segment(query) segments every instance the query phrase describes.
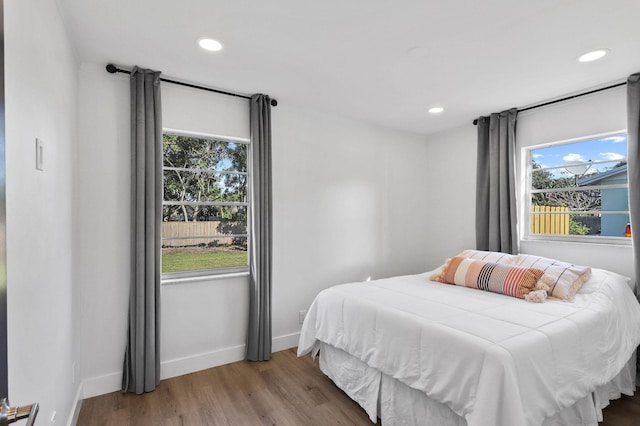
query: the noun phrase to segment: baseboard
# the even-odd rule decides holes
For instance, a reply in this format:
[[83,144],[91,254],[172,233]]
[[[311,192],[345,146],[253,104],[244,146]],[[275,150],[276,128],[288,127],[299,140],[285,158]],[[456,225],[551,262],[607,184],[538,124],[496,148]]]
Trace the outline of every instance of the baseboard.
[[83,389],[82,398],[85,399],[117,391],[121,389],[122,383],[122,371],[89,378],[83,380]]
[[[243,360],[245,355],[245,345],[241,345],[233,347],[226,348],[210,352],[193,355],[186,357],[161,362],[161,378],[162,380],[195,372],[234,362]],[[84,399],[121,390],[122,378],[122,371],[109,374],[85,379],[80,389],[83,400]],[[272,352],[276,352],[298,346],[300,332],[290,334],[276,337],[272,339]]]
[[83,383],[80,383],[77,390],[75,397],[74,403],[71,410],[69,418],[67,422],[67,426],[76,426],[80,412],[82,404],[83,388]]
[[[240,345],[235,347],[227,348],[220,350],[162,362],[161,378],[164,379],[183,375],[243,360],[245,356],[246,345]],[[299,339],[299,332],[277,337],[272,339],[272,352],[276,352],[297,346]]]
[[222,365],[242,360],[245,355],[245,344],[233,347],[214,351],[206,353],[197,354],[186,357],[165,361],[161,363],[161,379],[166,379],[187,374]]
[[298,345],[300,335],[300,331],[295,333],[292,333],[287,335],[279,336],[272,339],[272,352],[276,352],[294,347]]

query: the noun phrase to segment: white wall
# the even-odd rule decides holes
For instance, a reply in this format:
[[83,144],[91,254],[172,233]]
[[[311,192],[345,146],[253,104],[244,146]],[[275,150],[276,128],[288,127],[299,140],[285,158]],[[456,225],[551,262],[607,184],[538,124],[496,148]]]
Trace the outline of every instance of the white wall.
[[299,332],[298,311],[306,309],[320,290],[334,284],[404,274],[427,271],[429,242],[425,239],[428,228],[429,204],[427,196],[428,150],[423,137],[393,131],[323,114],[299,110],[283,104],[273,109],[274,229],[273,328],[275,337]]
[[[78,248],[75,267],[75,276],[80,294],[82,375],[85,398],[92,386],[85,378],[104,375],[123,368],[125,337],[123,333],[127,326],[127,310],[129,270],[126,261],[129,255],[129,230],[130,204],[128,188],[130,165],[127,159],[130,154],[129,99],[126,80],[120,80],[99,69],[92,69],[93,73],[89,74],[85,66],[81,66],[78,77],[78,158],[76,203],[77,207],[77,219],[75,223],[77,235],[76,244]],[[104,364],[109,359],[109,364],[103,369],[96,367]],[[117,378],[110,377],[116,385]]]
[[[299,332],[298,311],[307,309],[317,292],[326,287],[343,282],[426,271],[428,263],[428,184],[427,147],[422,136],[393,131],[282,104],[272,109],[273,149],[274,256],[273,261],[273,324],[274,350],[295,346]],[[79,219],[77,223],[80,248],[77,269],[82,292],[83,343],[82,350],[85,397],[117,390],[120,385],[125,336],[128,293],[129,242],[129,106],[127,77],[106,74],[102,65],[84,64],[80,68],[79,127]],[[241,359],[244,355],[248,301],[248,279],[241,277],[162,285],[162,375],[168,377]],[[164,84],[162,88],[163,127],[231,136],[249,137],[247,101]]]
[[[451,240],[445,238],[447,227],[432,227],[429,238],[435,241],[444,241],[444,245],[432,250],[436,258],[450,256],[462,248],[475,246],[475,214],[476,128],[470,123],[465,126],[429,137],[430,157],[441,158],[441,164],[434,169],[430,181],[447,183],[429,189],[438,198],[432,198],[437,205],[449,208],[432,212],[430,217],[433,223],[448,223],[450,227],[461,230],[452,235]],[[517,153],[520,154],[522,147],[592,135],[626,128],[626,109],[625,88],[621,87],[519,114],[517,126]],[[634,278],[631,246],[570,243],[562,242],[529,241],[521,240],[520,251],[610,270]],[[520,170],[520,158],[518,154],[517,165]],[[441,175],[449,172],[448,176]]]
[[[79,361],[75,287],[73,283],[73,188],[76,143],[75,126],[77,91],[76,82],[77,66],[55,3],[47,0],[5,1],[6,135],[8,327],[9,392],[11,404],[24,405],[37,401],[41,404],[37,424],[49,424],[55,411],[58,425],[72,418],[80,388],[79,379],[72,381],[73,364]],[[44,171],[35,170],[35,137],[44,141]]]
[[425,188],[428,194],[429,206],[429,213],[425,220],[430,225],[427,236],[429,267],[434,268],[443,264],[446,258],[454,255],[465,249],[475,247],[475,197],[476,175],[476,129],[470,121],[468,125],[428,137],[429,150],[427,163],[429,174]]

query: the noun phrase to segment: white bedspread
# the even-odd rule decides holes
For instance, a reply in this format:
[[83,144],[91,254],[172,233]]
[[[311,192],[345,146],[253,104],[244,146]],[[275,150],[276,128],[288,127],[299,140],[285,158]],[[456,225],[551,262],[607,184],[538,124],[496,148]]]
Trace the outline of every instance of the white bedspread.
[[320,341],[345,351],[371,366],[446,405],[466,420],[469,426],[500,425],[506,426],[539,425],[547,417],[574,403],[599,386],[609,382],[622,368],[640,342],[640,306],[622,276],[594,268],[592,277],[577,294],[573,303],[554,301],[537,304],[502,295],[428,281],[430,273],[335,286],[321,292],[311,306],[302,328],[298,352],[299,357],[317,349]]

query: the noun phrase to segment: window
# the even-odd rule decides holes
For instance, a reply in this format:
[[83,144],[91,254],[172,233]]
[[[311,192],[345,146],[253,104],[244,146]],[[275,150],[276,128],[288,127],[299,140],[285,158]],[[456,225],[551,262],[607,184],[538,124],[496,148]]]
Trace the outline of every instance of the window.
[[248,140],[211,137],[170,131],[165,131],[163,138],[163,178],[164,188],[162,228],[162,270],[164,278],[177,278],[189,276],[247,271],[247,216],[248,212],[247,185],[247,162]]
[[589,242],[622,242],[630,235],[629,218],[627,164],[627,134],[623,132],[609,134],[527,148],[523,150],[527,163],[528,189],[526,197],[526,236],[530,238],[554,239]]

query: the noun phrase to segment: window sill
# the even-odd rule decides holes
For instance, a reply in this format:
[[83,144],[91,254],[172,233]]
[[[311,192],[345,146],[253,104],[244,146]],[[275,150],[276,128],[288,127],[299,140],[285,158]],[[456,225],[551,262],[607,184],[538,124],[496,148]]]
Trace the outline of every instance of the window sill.
[[249,270],[245,271],[217,274],[213,274],[201,275],[182,277],[171,277],[161,278],[161,285],[166,285],[183,284],[206,281],[222,280],[227,279],[231,279],[249,276]]
[[539,242],[558,243],[579,244],[583,245],[606,246],[631,247],[632,243],[631,238],[621,237],[603,237],[593,236],[589,237],[583,236],[568,237],[564,236],[563,237],[547,235],[535,236],[528,235],[520,240],[524,242]]

